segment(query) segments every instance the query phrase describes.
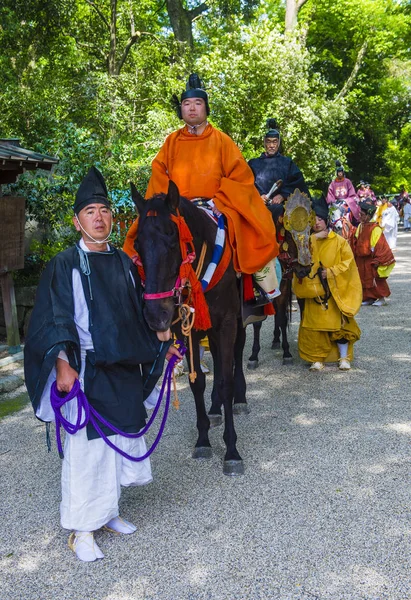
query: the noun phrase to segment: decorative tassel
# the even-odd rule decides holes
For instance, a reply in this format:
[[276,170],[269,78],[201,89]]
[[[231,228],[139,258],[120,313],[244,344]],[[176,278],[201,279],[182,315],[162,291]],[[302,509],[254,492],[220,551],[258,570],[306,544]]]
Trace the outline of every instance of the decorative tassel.
[[175,410],[179,410],[180,406],[180,404],[177,392],[176,382],[176,378],[175,373],[173,368],[172,380],[173,378],[173,385],[174,399],[172,403]]
[[200,282],[196,276],[190,264],[191,273],[189,275],[190,284],[191,284],[192,303],[195,310],[195,315],[194,328],[197,330],[203,330],[205,331],[211,328],[211,320],[208,306]]
[[264,305],[264,315],[271,316],[271,315],[275,315],[275,309],[272,303],[271,303]]

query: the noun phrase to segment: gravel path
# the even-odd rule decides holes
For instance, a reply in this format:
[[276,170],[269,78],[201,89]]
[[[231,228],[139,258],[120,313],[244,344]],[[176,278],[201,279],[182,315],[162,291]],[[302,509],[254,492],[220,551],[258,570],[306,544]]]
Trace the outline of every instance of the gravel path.
[[[296,364],[282,367],[280,353],[270,350],[272,321],[264,323],[260,369],[247,373],[250,415],[236,417],[239,450],[245,460],[246,472],[243,478],[228,478],[222,474],[223,443],[221,427],[210,432],[215,456],[209,461],[192,461],[191,453],[195,438],[195,411],[186,380],[179,379],[181,409],[171,412],[165,435],[152,460],[155,481],[147,487],[123,490],[122,515],[139,526],[136,535],[122,537],[98,531],[97,541],[107,557],[101,562],[83,564],[67,548],[67,533],[59,527],[60,463],[53,443],[53,453],[46,452],[44,430],[28,408],[0,422],[0,600],[347,600],[411,600],[411,509],[410,505],[411,441],[411,316],[409,308],[411,269],[411,235],[400,232],[396,267],[390,279],[392,298],[386,307],[362,307],[358,320],[364,334],[356,346],[355,367],[347,374],[330,365],[322,373],[311,373],[297,355],[298,313],[294,313],[290,337]],[[251,353],[248,340],[245,357]]]

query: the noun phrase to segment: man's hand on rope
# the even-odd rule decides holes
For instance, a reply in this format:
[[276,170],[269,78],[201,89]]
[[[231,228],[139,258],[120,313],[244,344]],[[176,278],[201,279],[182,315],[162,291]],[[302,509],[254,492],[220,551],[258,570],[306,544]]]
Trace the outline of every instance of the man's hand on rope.
[[175,356],[179,359],[175,362],[178,363],[183,359],[183,355],[181,354],[176,346],[172,345],[171,345],[168,350],[166,355],[166,359],[169,361],[174,356]]
[[73,387],[75,380],[78,379],[78,374],[70,365],[66,360],[57,357],[56,364],[56,382],[57,388],[59,392],[69,393]]

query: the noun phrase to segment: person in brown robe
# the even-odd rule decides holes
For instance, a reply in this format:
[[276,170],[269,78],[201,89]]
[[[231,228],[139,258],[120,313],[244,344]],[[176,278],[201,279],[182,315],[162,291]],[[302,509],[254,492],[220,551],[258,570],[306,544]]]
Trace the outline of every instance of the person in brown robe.
[[380,306],[386,303],[385,299],[391,294],[387,281],[387,279],[395,264],[395,258],[388,244],[381,228],[377,222],[370,222],[376,211],[376,205],[369,199],[359,203],[361,211],[360,216],[360,223],[354,236],[353,241],[353,246],[354,254],[360,276],[363,289],[363,305],[370,304],[376,306]]

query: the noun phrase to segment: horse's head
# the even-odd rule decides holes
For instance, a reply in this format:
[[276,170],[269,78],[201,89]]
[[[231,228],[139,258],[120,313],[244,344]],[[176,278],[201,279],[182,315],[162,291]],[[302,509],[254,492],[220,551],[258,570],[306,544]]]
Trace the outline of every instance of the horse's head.
[[179,207],[180,197],[177,186],[171,181],[170,182],[167,195],[163,194],[156,195],[147,201],[139,194],[135,186],[131,184],[132,197],[139,214],[139,220],[137,234],[134,246],[141,260],[145,274],[145,297],[144,315],[149,327],[156,331],[165,331],[170,327],[175,310],[174,293],[179,275],[179,270],[182,260],[177,226],[170,217]]

